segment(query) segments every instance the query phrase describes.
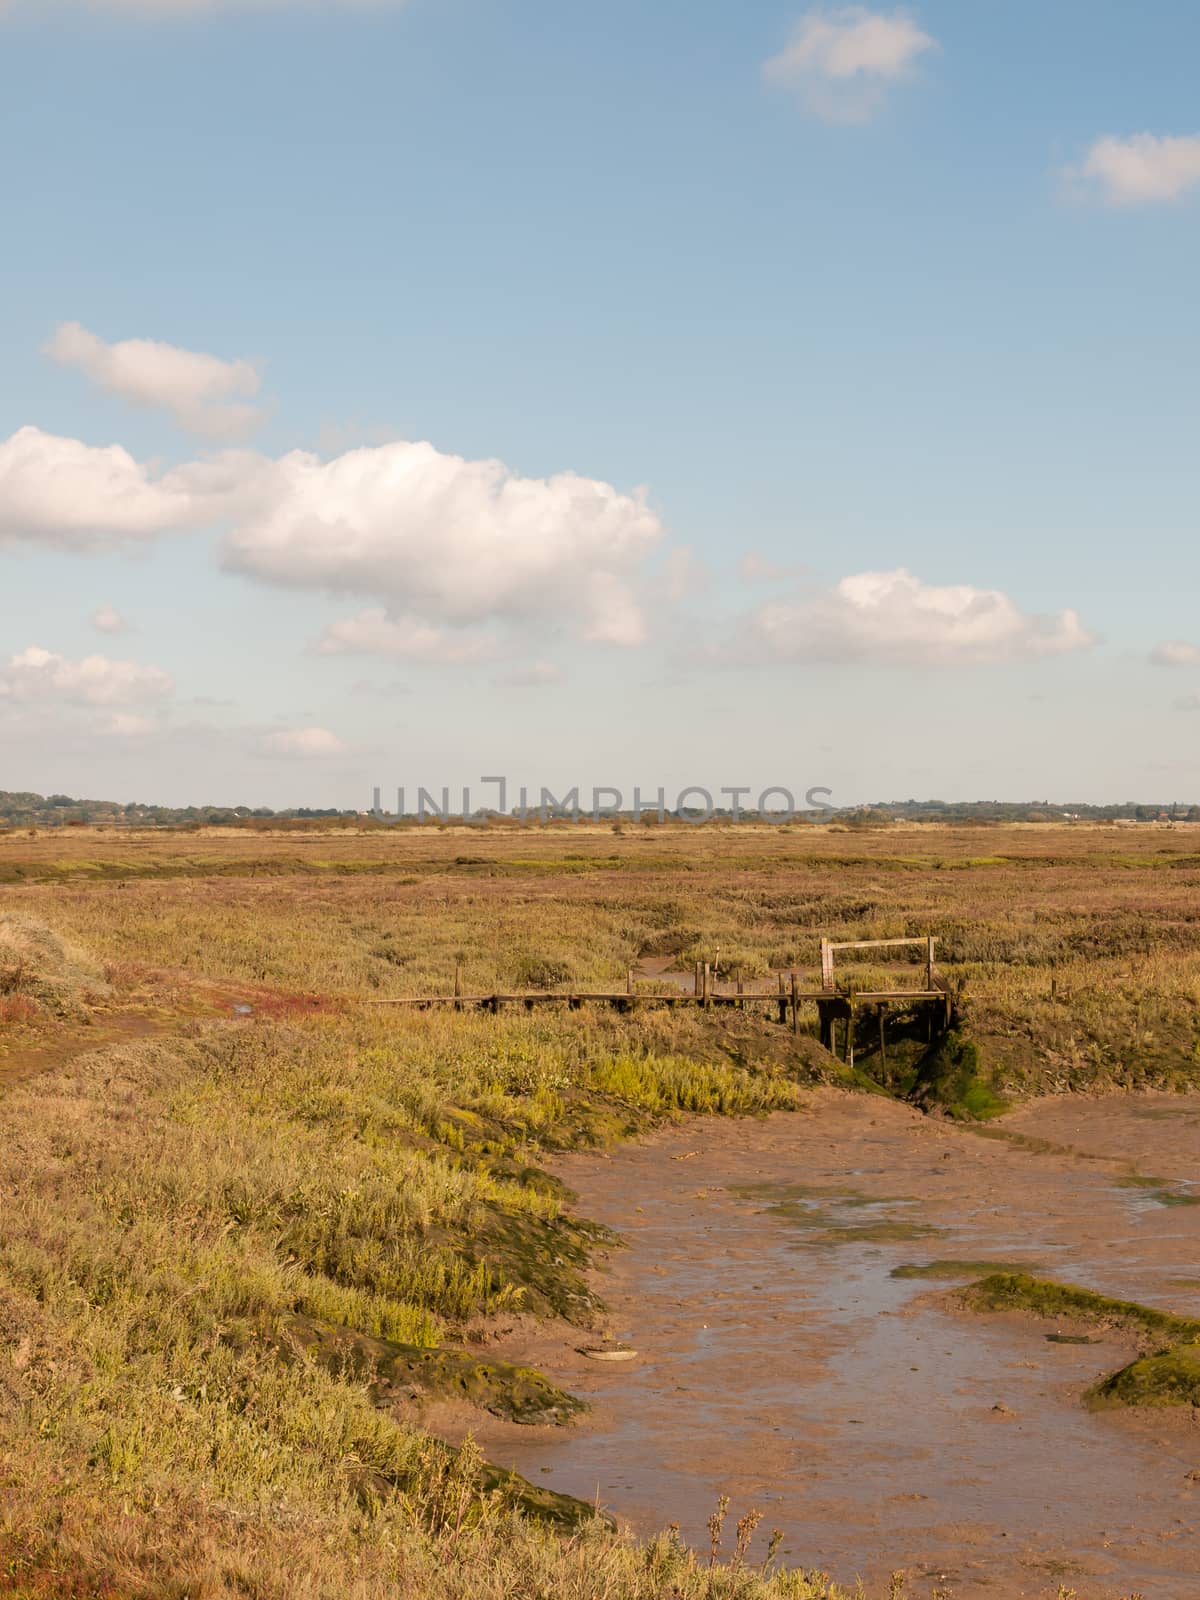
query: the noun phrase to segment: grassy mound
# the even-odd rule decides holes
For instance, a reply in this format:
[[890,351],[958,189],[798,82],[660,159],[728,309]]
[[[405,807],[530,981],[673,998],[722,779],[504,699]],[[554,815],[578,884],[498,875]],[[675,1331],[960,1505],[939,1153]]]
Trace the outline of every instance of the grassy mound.
[[0,1000],[18,998],[33,1002],[37,1007],[61,1017],[82,1015],[87,1000],[108,995],[109,989],[102,970],[84,951],[60,938],[52,929],[33,919],[14,913],[0,913]]
[[448,1347],[427,1348],[371,1338],[354,1330],[322,1324],[308,1317],[287,1318],[282,1331],[284,1349],[289,1345],[312,1356],[330,1373],[367,1382],[374,1397],[384,1405],[407,1393],[464,1400],[488,1412],[519,1423],[562,1425],[588,1409],[586,1403],[561,1391],[535,1370]]
[[1158,1354],[1141,1358],[1103,1380],[1090,1392],[1089,1399],[1094,1406],[1116,1405],[1135,1407],[1149,1407],[1179,1405],[1200,1406],[1200,1344],[1193,1343],[1176,1347]]
[[1107,1296],[1081,1287],[1038,1278],[1025,1273],[994,1273],[958,1293],[959,1301],[969,1309],[986,1312],[1019,1311],[1044,1318],[1063,1318],[1132,1331],[1144,1339],[1162,1344],[1167,1341],[1183,1343],[1200,1339],[1200,1322],[1133,1302]]

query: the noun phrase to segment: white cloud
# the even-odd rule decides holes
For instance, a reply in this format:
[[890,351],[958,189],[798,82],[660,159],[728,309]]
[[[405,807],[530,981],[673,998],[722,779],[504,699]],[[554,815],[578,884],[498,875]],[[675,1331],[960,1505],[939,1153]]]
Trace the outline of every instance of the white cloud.
[[122,634],[131,631],[130,625],[117,609],[110,604],[100,606],[92,615],[91,624],[96,631],[107,634]]
[[925,584],[904,569],[887,572],[867,572],[845,577],[831,590],[795,603],[775,603],[760,608],[748,621],[754,647],[777,660],[818,660],[924,666],[973,665],[1062,654],[1094,643],[1072,609],[1047,616],[1024,614],[1006,593],[963,585],[939,586]]
[[882,105],[888,85],[908,77],[917,58],[937,45],[903,10],[885,14],[854,5],[808,12],[796,26],[784,51],[766,62],[763,71],[766,81],[795,91],[811,114],[832,122],[860,122],[868,120]]
[[153,719],[129,713],[114,713],[103,731],[108,736],[124,738],[134,738],[147,736],[159,730],[161,725]]
[[157,478],[120,446],[95,447],[26,426],[0,444],[0,539],[25,539],[73,550],[104,548],[123,542],[148,540],[162,532],[198,522],[206,516],[209,496],[189,475],[192,469],[181,468]]
[[1173,201],[1200,182],[1200,135],[1158,137],[1147,132],[1126,137],[1106,136],[1095,140],[1081,166],[1065,169],[1064,176],[1087,191],[1098,195],[1104,202],[1117,206]]
[[221,439],[243,437],[257,426],[264,416],[260,408],[247,402],[259,392],[262,378],[252,364],[244,360],[230,361],[146,339],[132,339],[110,345],[75,321],[60,325],[45,352],[59,364],[79,368],[96,386],[142,408],[166,410],[186,430]]
[[433,625],[411,616],[389,617],[382,607],[368,609],[334,622],[323,633],[314,646],[317,654],[370,654],[426,663],[459,664],[487,659],[496,653],[496,641],[490,635],[467,631],[455,631]]
[[35,645],[11,657],[6,665],[0,667],[0,697],[10,701],[49,701],[78,706],[108,706],[160,701],[169,698],[175,689],[170,675],[163,670],[95,655],[74,661]]
[[492,682],[500,686],[525,688],[550,686],[562,682],[565,676],[561,667],[549,661],[537,660],[516,667],[495,677]]
[[440,452],[429,443],[397,443],[351,451],[329,462],[300,451],[265,464],[246,488],[253,503],[223,543],[226,567],[275,584],[365,595],[378,602],[399,627],[405,618],[459,626],[490,620],[569,622],[587,639],[624,645],[638,643],[646,630],[636,590],[640,569],[662,538],[662,525],[641,494],[624,495],[608,484],[567,472],[545,479],[524,478],[497,460],[470,461]]
[[319,758],[343,753],[346,748],[341,739],[327,729],[315,726],[298,729],[278,731],[265,736],[262,741],[262,749],[266,754],[295,758]]
[[1170,640],[1157,644],[1150,653],[1150,661],[1157,665],[1171,667],[1191,667],[1200,666],[1200,645],[1178,640]]

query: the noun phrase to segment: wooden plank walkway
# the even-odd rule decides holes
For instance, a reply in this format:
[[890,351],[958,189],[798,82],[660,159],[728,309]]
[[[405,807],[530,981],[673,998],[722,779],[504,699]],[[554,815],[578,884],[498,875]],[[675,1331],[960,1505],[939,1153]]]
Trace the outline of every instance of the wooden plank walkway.
[[615,1004],[656,1003],[671,1005],[741,1005],[748,1002],[766,1002],[773,1005],[784,999],[790,1003],[793,998],[802,1003],[849,1001],[866,1003],[945,1000],[946,990],[937,988],[931,990],[901,989],[882,991],[844,991],[812,990],[779,992],[762,990],[740,992],[713,990],[706,995],[683,990],[656,992],[627,991],[528,991],[465,995],[433,995],[370,999],[365,1004],[380,1006],[489,1006],[497,1004],[532,1004],[562,1003],[574,1005],[590,1002]]
[[[877,1008],[880,1057],[884,1059],[886,1022],[890,1012],[924,1011],[930,1044],[938,1030],[951,1026],[954,1005],[950,985],[934,965],[934,937],[836,943],[821,939],[821,988],[801,988],[801,976],[795,971],[777,974],[777,989],[747,988],[739,977],[735,988],[720,988],[709,963],[695,963],[692,987],[675,986],[668,990],[640,990],[634,969],[629,969],[625,990],[537,990],[463,994],[460,965],[455,968],[453,993],[381,998],[366,1002],[371,1005],[423,1009],[449,1006],[458,1011],[472,1007],[498,1013],[503,1006],[562,1005],[575,1010],[586,1004],[608,1004],[624,1012],[646,1005],[746,1008],[760,1002],[777,1009],[778,1023],[800,1033],[800,1006],[815,1003],[819,1014],[821,1043],[837,1054],[837,1025],[841,1022],[845,1060],[854,1067],[856,1022],[861,1006]],[[925,952],[923,988],[861,989],[837,984],[833,975],[836,952],[920,945]]]

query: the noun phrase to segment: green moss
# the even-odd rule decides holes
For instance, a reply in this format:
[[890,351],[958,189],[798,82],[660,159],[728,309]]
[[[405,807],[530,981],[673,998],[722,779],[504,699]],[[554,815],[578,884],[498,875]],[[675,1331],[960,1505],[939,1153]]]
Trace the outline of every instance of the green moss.
[[956,1118],[969,1121],[985,1121],[1003,1114],[1008,1108],[985,1075],[979,1046],[959,1029],[952,1029],[937,1041],[918,1064],[910,1097],[925,1109],[938,1106]]
[[1019,1311],[1046,1318],[1065,1318],[1126,1328],[1158,1343],[1200,1340],[1200,1322],[1133,1302],[1109,1297],[1079,1286],[1063,1284],[1022,1273],[995,1273],[958,1292],[959,1301],[969,1309],[982,1312]]
[[1104,1380],[1089,1393],[1088,1400],[1095,1407],[1111,1406],[1152,1407],[1175,1405],[1200,1406],[1200,1343],[1179,1346],[1160,1353],[1140,1358]]
[[1025,1274],[1031,1271],[1030,1263],[1012,1263],[978,1260],[941,1259],[923,1263],[906,1263],[892,1269],[891,1276],[898,1279],[949,1279],[974,1277],[981,1273],[1000,1272],[1015,1274]]
[[942,1231],[930,1225],[894,1220],[882,1220],[872,1223],[844,1226],[836,1225],[823,1229],[814,1240],[816,1244],[834,1246],[851,1243],[879,1243],[908,1242],[937,1235]]

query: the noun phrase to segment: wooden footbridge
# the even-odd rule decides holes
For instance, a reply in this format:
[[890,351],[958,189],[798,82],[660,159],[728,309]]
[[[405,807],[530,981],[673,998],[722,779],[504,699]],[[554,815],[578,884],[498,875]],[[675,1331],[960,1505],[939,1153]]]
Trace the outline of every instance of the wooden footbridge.
[[[853,1066],[855,1021],[864,1006],[878,1010],[881,1050],[889,1010],[924,1012],[931,1040],[936,1029],[949,1027],[953,1007],[950,985],[935,965],[935,937],[836,942],[820,940],[820,987],[804,986],[812,980],[795,970],[777,973],[774,987],[747,983],[736,973],[722,986],[711,963],[695,962],[690,988],[685,975],[668,989],[651,990],[639,987],[635,969],[629,969],[624,990],[533,990],[468,994],[462,991],[461,967],[456,967],[452,992],[375,1000],[374,1005],[418,1008],[484,1009],[496,1015],[504,1007],[524,1007],[527,1011],[548,1003],[578,1009],[589,1004],[610,1005],[624,1012],[646,1005],[749,1009],[760,1005],[777,1014],[778,1022],[799,1033],[801,1005],[815,1004],[819,1017],[821,1043],[836,1053],[838,1026],[841,1022],[845,1059]],[[838,953],[895,950],[903,947],[922,947],[925,952],[919,984],[885,989],[859,989],[836,978],[835,961]]]

